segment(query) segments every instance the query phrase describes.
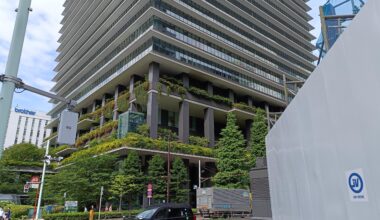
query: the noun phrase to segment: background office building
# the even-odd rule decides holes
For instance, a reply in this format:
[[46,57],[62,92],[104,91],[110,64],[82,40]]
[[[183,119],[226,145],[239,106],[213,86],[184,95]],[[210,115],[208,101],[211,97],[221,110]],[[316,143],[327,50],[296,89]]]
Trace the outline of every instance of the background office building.
[[11,111],[4,147],[6,148],[15,144],[24,143],[29,143],[42,147],[43,139],[50,135],[50,129],[46,129],[45,127],[49,122],[51,117],[41,112],[37,112],[29,110],[16,107],[16,108],[12,109]]

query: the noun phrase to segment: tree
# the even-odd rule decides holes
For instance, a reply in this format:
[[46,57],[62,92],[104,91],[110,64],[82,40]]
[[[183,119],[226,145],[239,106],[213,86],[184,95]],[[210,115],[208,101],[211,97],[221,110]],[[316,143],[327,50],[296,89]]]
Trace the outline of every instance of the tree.
[[187,202],[189,197],[189,190],[188,186],[189,178],[187,169],[182,159],[176,157],[173,162],[171,173],[171,193],[172,191],[171,201],[174,202],[180,203]]
[[235,188],[247,188],[249,180],[248,175],[248,163],[245,152],[245,141],[242,132],[238,128],[236,124],[236,116],[232,113],[228,113],[227,118],[227,123],[225,128],[221,132],[221,137],[219,140],[216,151],[216,157],[218,173],[213,177],[213,181],[217,187]]
[[141,162],[139,158],[138,153],[135,151],[129,151],[127,158],[123,161],[122,173],[129,175],[140,176],[141,174]]
[[13,169],[4,165],[3,166],[0,162],[0,193],[9,194],[22,194],[23,192],[23,188],[24,184],[28,181],[30,181],[32,174],[28,173],[23,173],[15,171],[12,171]]
[[16,144],[4,150],[3,156],[0,160],[0,193],[23,193],[23,187],[25,183],[31,179],[32,173],[24,173],[17,171],[16,172],[14,167],[32,167],[42,167],[43,164],[42,161],[44,153],[44,149],[41,149],[32,144],[23,143],[19,144]]
[[104,193],[105,197],[109,196],[107,186],[111,185],[113,172],[115,168],[116,157],[113,155],[102,155],[94,158],[92,157],[80,159],[74,163],[61,169],[57,174],[47,175],[46,180],[46,184],[44,190],[44,200],[54,203],[63,203],[63,194],[67,192],[67,200],[77,200],[80,208],[98,203],[99,193],[101,186],[105,187]]
[[148,175],[148,181],[152,184],[153,188],[153,200],[161,202],[166,199],[166,182],[165,178],[166,174],[164,167],[165,163],[165,161],[162,157],[158,155],[154,155],[150,161],[149,160]]
[[1,163],[4,165],[8,165],[11,166],[16,165],[26,166],[30,165],[35,166],[40,164],[42,168],[42,161],[44,154],[44,149],[38,147],[32,144],[24,143],[20,143],[22,144],[16,144],[4,150],[3,155],[1,159]]
[[119,206],[118,210],[121,211],[122,197],[126,194],[127,188],[125,183],[127,180],[126,181],[126,176],[121,174],[118,174],[113,177],[113,179],[112,184],[110,188],[110,192],[115,198],[115,196],[119,196]]
[[268,129],[267,124],[265,117],[265,111],[262,109],[258,108],[254,117],[253,122],[251,129],[251,132],[249,144],[250,151],[252,152],[252,158],[263,157],[266,155],[265,138],[268,133]]
[[125,195],[127,195],[129,209],[131,209],[133,200],[137,200],[139,195],[142,191],[144,187],[144,176],[142,172],[141,171],[141,162],[137,152],[135,151],[129,151],[127,158],[123,161],[123,166],[121,172],[125,179],[126,191]]
[[[133,194],[137,192],[141,189],[140,184],[136,182],[136,177],[132,175],[126,175],[118,174],[114,176],[110,190],[110,193],[119,197],[119,211],[121,211],[121,209],[122,199],[124,195],[129,195]],[[129,206],[130,206],[131,201],[128,202]]]

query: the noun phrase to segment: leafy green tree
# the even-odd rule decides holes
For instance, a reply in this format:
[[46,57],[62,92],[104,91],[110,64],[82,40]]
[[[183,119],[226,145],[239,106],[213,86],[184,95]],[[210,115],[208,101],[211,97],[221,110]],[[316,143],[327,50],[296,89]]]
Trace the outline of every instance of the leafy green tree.
[[[136,193],[141,188],[139,184],[135,182],[137,181],[136,180],[135,176],[131,175],[126,175],[118,174],[114,176],[110,189],[110,193],[114,196],[118,196],[119,198],[119,212],[121,209],[122,199],[124,195],[130,195]],[[129,206],[131,202],[132,201],[129,201]]]
[[250,151],[252,152],[252,158],[263,157],[266,155],[265,138],[268,133],[268,129],[266,119],[265,120],[266,115],[265,111],[262,109],[258,108],[254,117],[253,122],[251,129],[249,144]]
[[20,143],[22,144],[16,144],[4,150],[0,163],[4,165],[15,166],[19,165],[24,166],[32,165],[33,166],[43,165],[42,161],[44,154],[44,149],[38,147],[32,144],[24,143]]
[[47,202],[63,203],[63,194],[67,192],[67,200],[77,200],[79,203],[79,208],[97,203],[101,186],[104,186],[105,190],[104,193],[105,197],[109,196],[107,187],[111,185],[113,172],[115,168],[116,157],[112,155],[103,155],[94,158],[92,157],[81,159],[79,159],[74,163],[61,169],[57,174],[49,175],[46,178],[46,183],[44,193],[44,201]]
[[148,175],[148,180],[153,186],[153,198],[156,202],[158,201],[159,203],[166,199],[166,178],[165,180],[166,173],[164,168],[165,162],[165,161],[162,157],[158,155],[154,155],[150,161],[149,160]]
[[221,132],[221,137],[219,140],[216,151],[216,156],[218,173],[212,179],[214,183],[217,187],[236,188],[247,188],[249,180],[248,173],[248,162],[246,156],[246,150],[245,141],[242,133],[236,124],[236,116],[232,113],[228,113],[227,118],[227,123],[225,128]]
[[123,161],[123,165],[122,170],[121,172],[127,175],[141,176],[141,162],[139,158],[138,153],[135,151],[129,151],[127,158]]
[[189,197],[189,187],[188,189],[189,178],[187,169],[182,159],[176,157],[173,162],[172,167],[173,165],[171,172],[171,192],[172,196],[171,197],[171,202],[175,202],[180,203],[187,202]]
[[28,181],[30,181],[32,174],[28,173],[23,173],[15,171],[13,170],[15,169],[4,165],[3,166],[0,162],[0,193],[8,194],[22,194],[23,192],[23,188],[24,184]]
[[124,159],[122,172],[124,176],[125,174],[126,180],[126,186],[127,191],[126,193],[128,201],[129,209],[131,209],[132,205],[132,201],[137,201],[139,196],[143,190],[145,181],[143,173],[141,171],[141,162],[137,152],[135,151],[129,151],[127,158],[125,160]]
[[0,160],[0,193],[23,193],[23,187],[25,183],[31,179],[32,174],[15,171],[14,167],[31,167],[29,166],[37,167],[42,167],[43,164],[42,161],[44,153],[44,149],[41,149],[32,144],[22,143],[20,144],[16,144],[4,150],[2,158]]

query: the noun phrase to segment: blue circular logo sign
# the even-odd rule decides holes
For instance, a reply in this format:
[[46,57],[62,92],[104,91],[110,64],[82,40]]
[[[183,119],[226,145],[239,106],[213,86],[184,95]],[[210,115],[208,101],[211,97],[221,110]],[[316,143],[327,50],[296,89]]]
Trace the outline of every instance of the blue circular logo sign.
[[363,189],[364,185],[364,183],[362,177],[357,173],[353,173],[349,176],[348,180],[348,184],[351,190],[355,193],[361,193]]

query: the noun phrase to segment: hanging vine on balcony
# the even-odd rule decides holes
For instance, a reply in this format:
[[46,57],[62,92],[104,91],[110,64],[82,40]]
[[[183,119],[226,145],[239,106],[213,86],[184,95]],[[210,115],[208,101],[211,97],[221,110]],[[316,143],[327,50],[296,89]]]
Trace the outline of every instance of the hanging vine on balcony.
[[149,89],[149,82],[146,81],[142,83],[134,88],[134,94],[136,99],[136,103],[143,107],[146,107],[148,99],[148,95],[147,92]]
[[107,103],[103,108],[103,113],[104,117],[108,118],[112,118],[113,116],[113,112],[115,104],[114,100],[112,100],[108,102]]
[[128,110],[129,106],[129,94],[128,92],[125,92],[121,93],[117,100],[117,107],[119,112],[126,112]]
[[182,100],[184,99],[187,91],[182,85],[176,83],[180,83],[178,81],[174,81],[177,79],[173,78],[170,80],[168,80],[164,78],[160,78],[160,84],[162,84],[166,86],[166,91],[168,96],[173,92],[178,93]]

